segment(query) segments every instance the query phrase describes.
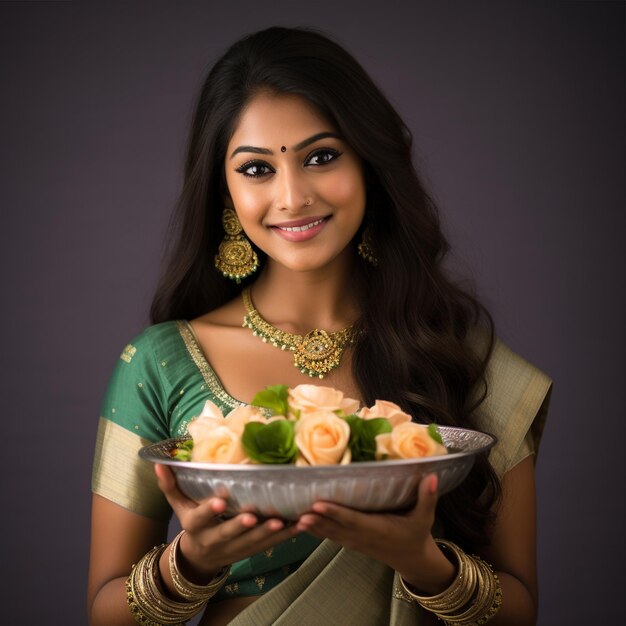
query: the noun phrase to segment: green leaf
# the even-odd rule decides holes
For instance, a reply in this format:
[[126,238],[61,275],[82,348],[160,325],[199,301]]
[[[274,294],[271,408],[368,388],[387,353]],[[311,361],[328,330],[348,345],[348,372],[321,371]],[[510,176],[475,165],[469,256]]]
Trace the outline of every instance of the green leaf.
[[437,424],[433,423],[432,423],[428,425],[428,432],[431,438],[441,445],[443,445],[443,441],[440,432],[439,432]]
[[251,422],[246,424],[242,437],[242,444],[249,457],[255,462],[270,464],[286,464],[294,462],[297,452],[294,433],[294,423],[287,420],[276,420],[266,425],[260,422]]
[[272,411],[272,415],[288,415],[288,385],[276,385],[274,386],[269,386],[255,395],[251,404],[255,406],[266,408]]
[[345,418],[350,426],[350,438],[349,445],[352,457],[352,462],[369,461],[375,460],[376,446],[376,436],[380,434],[391,432],[392,428],[391,424],[388,419],[384,418],[363,419],[355,415],[350,415]]
[[187,439],[177,443],[176,447],[171,450],[170,455],[172,459],[183,461],[191,461],[191,452],[193,448],[193,439]]
[[181,461],[191,461],[191,451],[187,449],[182,448],[178,448],[173,451],[172,456],[173,459]]

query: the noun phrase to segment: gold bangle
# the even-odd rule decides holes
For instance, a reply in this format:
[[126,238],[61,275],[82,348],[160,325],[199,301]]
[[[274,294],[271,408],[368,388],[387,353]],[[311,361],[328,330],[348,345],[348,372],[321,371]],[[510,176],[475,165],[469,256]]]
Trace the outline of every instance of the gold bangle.
[[168,560],[170,573],[176,592],[182,597],[191,602],[198,601],[207,602],[225,583],[230,571],[230,567],[226,566],[219,571],[207,585],[198,585],[187,580],[182,574],[179,569],[177,559],[181,537],[185,531],[181,531],[174,539],[170,545],[170,551]]
[[[161,625],[147,617],[143,612],[141,606],[138,604],[133,583],[133,573],[131,570],[131,573],[127,579],[125,584],[126,588],[126,596],[129,609],[135,621],[144,626],[161,626]],[[133,564],[133,571],[135,567]]]
[[489,565],[477,556],[473,556],[472,559],[476,568],[478,579],[478,583],[476,595],[472,603],[465,611],[452,615],[447,615],[445,618],[447,624],[456,624],[466,626],[466,625],[483,624],[494,616],[501,604],[501,590],[499,586],[499,581]]
[[204,607],[205,601],[185,602],[179,602],[170,598],[163,593],[162,587],[159,583],[161,579],[159,565],[160,558],[166,547],[165,545],[148,553],[144,567],[140,571],[140,585],[148,600],[149,611],[157,621],[167,624],[171,624],[190,619]]
[[204,608],[206,601],[186,602],[177,602],[167,597],[163,592],[159,584],[160,577],[159,570],[159,560],[167,546],[163,544],[152,549],[133,566],[126,583],[127,601],[131,613],[135,621],[146,626],[182,626]]
[[454,556],[456,563],[457,573],[455,578],[448,588],[438,594],[431,596],[421,596],[408,589],[401,577],[401,582],[405,590],[419,604],[431,612],[436,613],[443,613],[454,612],[464,607],[473,595],[476,583],[475,571],[472,567],[466,554],[453,544],[443,540],[436,540],[439,547],[444,548]]
[[436,539],[438,546],[454,555],[457,565],[457,575],[449,587],[442,592],[433,596],[420,596],[408,588],[404,580],[400,577],[401,584],[407,594],[425,609],[434,614],[448,626],[475,626],[484,624],[492,618],[499,610],[502,604],[502,592],[499,580],[489,564],[476,555],[469,556],[453,543],[444,540]]

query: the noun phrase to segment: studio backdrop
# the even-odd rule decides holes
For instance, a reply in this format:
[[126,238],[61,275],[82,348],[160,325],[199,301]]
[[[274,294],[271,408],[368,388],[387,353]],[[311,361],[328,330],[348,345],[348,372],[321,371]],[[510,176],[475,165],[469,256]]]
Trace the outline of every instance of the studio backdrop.
[[314,2],[245,2],[4,2],[0,4],[1,117],[2,393],[2,513],[3,623],[85,625],[90,508],[90,473],[100,403],[112,368],[123,347],[149,323],[147,313],[159,270],[167,221],[181,187],[183,157],[193,102],[206,71],[231,42],[246,33],[273,25],[316,27],[337,40],[358,58],[403,116],[415,136],[415,162],[437,203],[453,250],[449,267],[473,283],[495,318],[498,334],[509,346],[554,378],[552,404],[537,464],[540,626],[619,624],[624,619],[624,2]]

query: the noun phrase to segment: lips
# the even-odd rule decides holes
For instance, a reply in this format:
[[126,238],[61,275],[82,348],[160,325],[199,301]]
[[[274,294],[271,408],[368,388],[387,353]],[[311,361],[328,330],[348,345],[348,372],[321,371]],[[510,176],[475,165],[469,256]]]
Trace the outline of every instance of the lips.
[[304,241],[310,239],[318,234],[324,227],[331,216],[315,216],[312,217],[275,224],[270,227],[274,232],[283,238],[290,241]]

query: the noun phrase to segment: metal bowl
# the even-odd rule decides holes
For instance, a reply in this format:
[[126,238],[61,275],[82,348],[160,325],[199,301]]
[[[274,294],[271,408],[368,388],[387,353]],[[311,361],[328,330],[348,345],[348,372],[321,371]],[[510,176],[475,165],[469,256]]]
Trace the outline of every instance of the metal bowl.
[[494,436],[474,430],[452,427],[440,426],[439,430],[449,454],[415,459],[363,462],[346,464],[302,467],[291,465],[243,464],[215,464],[174,460],[169,453],[181,441],[188,438],[169,439],[143,447],[139,452],[140,457],[150,462],[167,465],[174,471],[179,487],[184,494],[196,501],[216,495],[229,501],[226,516],[246,511],[257,513],[263,517],[278,517],[293,521],[309,510],[315,501],[326,500],[364,511],[389,511],[410,507],[415,503],[418,483],[423,475],[435,472],[439,478],[439,493],[444,494],[458,486],[465,478],[473,465],[476,455],[487,451],[497,442]]

